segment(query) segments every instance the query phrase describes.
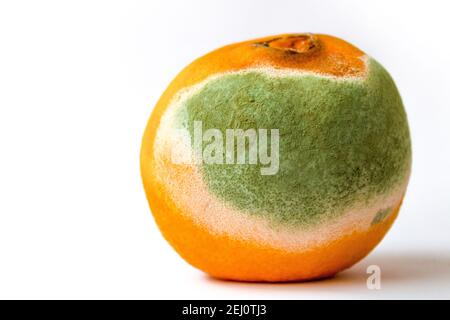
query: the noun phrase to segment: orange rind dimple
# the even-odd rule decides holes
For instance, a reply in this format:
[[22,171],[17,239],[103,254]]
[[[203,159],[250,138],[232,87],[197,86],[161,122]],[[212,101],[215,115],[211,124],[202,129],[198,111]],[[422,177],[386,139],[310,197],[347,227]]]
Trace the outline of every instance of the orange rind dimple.
[[254,45],[258,45],[279,50],[284,50],[296,54],[310,54],[320,49],[320,43],[316,36],[309,34],[302,34],[298,35],[294,35],[279,37],[274,38],[267,41],[257,43]]

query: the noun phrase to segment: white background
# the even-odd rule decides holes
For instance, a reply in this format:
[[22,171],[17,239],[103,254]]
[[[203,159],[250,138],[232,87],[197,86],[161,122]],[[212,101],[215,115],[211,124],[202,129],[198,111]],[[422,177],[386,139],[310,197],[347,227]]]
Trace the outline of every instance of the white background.
[[[263,298],[267,299],[352,298],[450,298],[450,106],[449,1],[231,1],[0,1],[0,298]],[[409,118],[413,142],[414,164],[409,190],[399,217],[392,230],[372,254],[353,268],[330,280],[298,284],[248,284],[225,282],[210,279],[181,260],[162,238],[151,216],[140,181],[139,152],[142,133],[153,106],[171,79],[186,65],[200,55],[226,44],[262,36],[287,32],[311,32],[332,34],[351,42],[377,59],[388,69],[399,87]],[[376,291],[366,289],[366,266],[376,264],[382,268],[382,290]]]

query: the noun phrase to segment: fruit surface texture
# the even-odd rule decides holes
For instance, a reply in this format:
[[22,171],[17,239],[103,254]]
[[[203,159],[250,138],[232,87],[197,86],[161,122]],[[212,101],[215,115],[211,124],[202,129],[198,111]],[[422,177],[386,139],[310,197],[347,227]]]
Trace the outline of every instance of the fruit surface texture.
[[164,237],[183,258],[192,265],[217,278],[244,281],[302,281],[330,277],[360,261],[380,242],[396,218],[406,190],[411,169],[411,144],[407,119],[399,93],[390,75],[378,62],[347,42],[329,35],[299,34],[284,34],[232,44],[216,50],[192,62],[173,80],[161,97],[153,111],[144,134],[141,151],[141,173],[146,194],[154,217]]

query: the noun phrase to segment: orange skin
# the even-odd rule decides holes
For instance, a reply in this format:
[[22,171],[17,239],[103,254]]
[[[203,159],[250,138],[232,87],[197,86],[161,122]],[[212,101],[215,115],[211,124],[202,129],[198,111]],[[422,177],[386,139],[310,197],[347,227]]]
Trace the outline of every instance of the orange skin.
[[361,58],[365,54],[341,39],[325,35],[279,35],[225,46],[198,59],[184,69],[171,83],[158,102],[148,123],[143,139],[141,153],[141,172],[147,197],[155,219],[164,237],[184,259],[194,266],[217,278],[247,281],[294,281],[309,280],[333,276],[338,272],[351,266],[369,253],[382,239],[393,223],[399,211],[400,203],[385,220],[369,228],[364,232],[354,232],[331,242],[300,252],[287,251],[249,240],[234,239],[227,235],[213,234],[204,226],[198,224],[180,210],[170,197],[165,187],[156,178],[153,154],[155,137],[160,119],[174,96],[179,90],[193,85],[214,74],[240,70],[253,67],[268,66],[281,69],[285,68],[312,72],[339,77],[360,76],[364,75],[365,65]]

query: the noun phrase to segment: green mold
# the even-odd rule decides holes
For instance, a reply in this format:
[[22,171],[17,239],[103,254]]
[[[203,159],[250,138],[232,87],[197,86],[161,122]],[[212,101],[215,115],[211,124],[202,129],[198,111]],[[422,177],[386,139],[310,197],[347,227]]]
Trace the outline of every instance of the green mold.
[[390,207],[387,208],[379,210],[372,220],[371,225],[375,225],[381,222],[392,212],[392,208]]
[[397,88],[386,70],[374,60],[370,60],[366,79],[336,79],[311,75],[301,75],[271,76],[259,71],[226,75],[211,81],[184,103],[178,115],[193,136],[194,121],[202,121],[204,129],[217,128],[224,134],[226,129],[279,129],[280,137],[279,143],[280,157],[279,171],[274,175],[261,175],[260,165],[238,164],[202,164],[198,166],[211,193],[228,204],[247,214],[262,216],[276,224],[309,226],[338,216],[353,204],[362,201],[367,203],[377,195],[387,194],[404,180],[409,172],[411,157],[410,138],[406,115]]

